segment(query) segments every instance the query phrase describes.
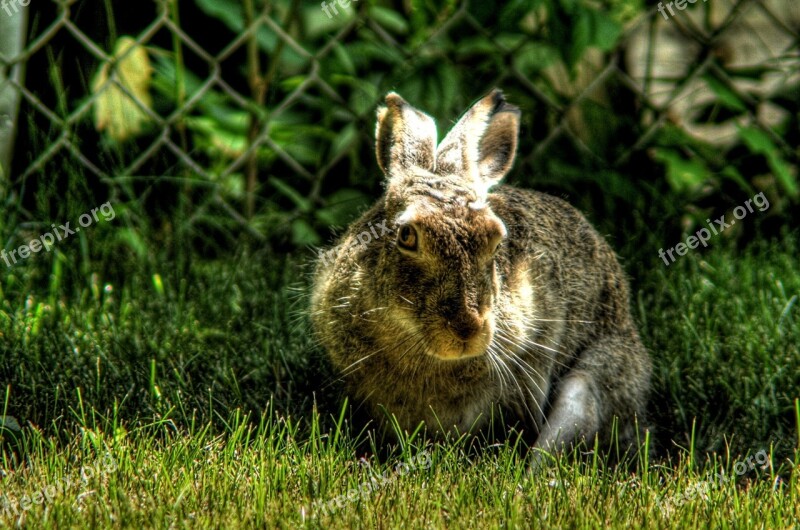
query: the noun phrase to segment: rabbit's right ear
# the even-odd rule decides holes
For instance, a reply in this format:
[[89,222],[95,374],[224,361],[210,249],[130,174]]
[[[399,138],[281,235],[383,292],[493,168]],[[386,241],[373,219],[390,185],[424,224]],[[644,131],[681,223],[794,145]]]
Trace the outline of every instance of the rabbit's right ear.
[[518,139],[520,112],[517,107],[507,103],[501,91],[496,88],[471,107],[445,137],[438,147],[436,166],[438,172],[442,174],[460,174],[473,183],[479,191],[486,190],[500,181],[511,168],[515,157]]
[[378,164],[385,175],[390,179],[404,175],[414,168],[419,168],[429,171],[434,170],[437,135],[435,123],[431,117],[414,108],[396,93],[390,92],[385,99],[386,106],[379,108],[377,115],[376,136],[376,152]]

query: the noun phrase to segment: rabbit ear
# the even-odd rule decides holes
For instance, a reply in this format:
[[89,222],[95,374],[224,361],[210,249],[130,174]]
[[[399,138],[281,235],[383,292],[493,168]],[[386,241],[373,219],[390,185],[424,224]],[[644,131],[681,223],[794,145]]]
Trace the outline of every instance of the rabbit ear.
[[513,165],[517,145],[520,112],[518,108],[507,103],[500,89],[495,89],[486,96],[473,105],[450,131],[437,149],[436,168],[438,174],[453,174],[462,173],[480,187],[487,189],[501,180]]
[[378,164],[386,176],[390,178],[402,175],[412,168],[418,168],[434,171],[437,134],[434,119],[411,106],[398,94],[391,92],[385,98],[386,106],[379,108],[377,116],[376,137],[376,151]]

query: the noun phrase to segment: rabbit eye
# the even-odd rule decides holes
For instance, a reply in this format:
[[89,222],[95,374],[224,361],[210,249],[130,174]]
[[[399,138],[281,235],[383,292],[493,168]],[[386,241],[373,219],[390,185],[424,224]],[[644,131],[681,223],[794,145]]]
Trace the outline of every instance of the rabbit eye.
[[398,231],[398,237],[397,242],[399,246],[407,250],[416,250],[417,246],[417,233],[413,226],[407,224],[401,226]]

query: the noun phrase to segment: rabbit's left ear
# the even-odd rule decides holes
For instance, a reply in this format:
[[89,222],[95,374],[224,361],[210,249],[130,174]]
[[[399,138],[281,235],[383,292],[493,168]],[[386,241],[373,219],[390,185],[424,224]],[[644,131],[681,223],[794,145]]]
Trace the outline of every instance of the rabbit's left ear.
[[434,170],[437,133],[434,119],[411,106],[398,94],[391,92],[385,98],[386,106],[378,109],[376,132],[376,152],[378,164],[385,175],[390,179],[403,176],[416,167],[429,171]]
[[485,190],[497,183],[506,175],[513,165],[518,139],[520,111],[517,107],[507,103],[501,91],[496,89],[473,105],[450,131],[439,146],[436,155],[436,173],[441,174],[461,174]]

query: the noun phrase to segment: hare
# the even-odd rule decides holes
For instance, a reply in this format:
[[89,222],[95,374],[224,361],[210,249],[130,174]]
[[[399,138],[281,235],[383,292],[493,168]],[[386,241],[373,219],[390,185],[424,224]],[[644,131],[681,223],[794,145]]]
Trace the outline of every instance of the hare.
[[311,320],[317,338],[348,385],[351,396],[366,405],[370,414],[386,427],[386,412],[393,414],[399,427],[410,432],[423,421],[435,435],[483,428],[498,409],[521,421],[536,436],[534,447],[550,451],[563,449],[582,439],[610,439],[616,417],[618,438],[634,442],[635,426],[643,420],[652,367],[630,313],[628,283],[612,249],[579,212],[563,200],[541,193],[498,184],[515,162],[520,113],[497,88],[473,105],[438,145],[434,120],[391,92],[377,114],[376,147],[378,165],[386,177],[384,196],[347,229],[339,244],[317,263],[311,297]]

